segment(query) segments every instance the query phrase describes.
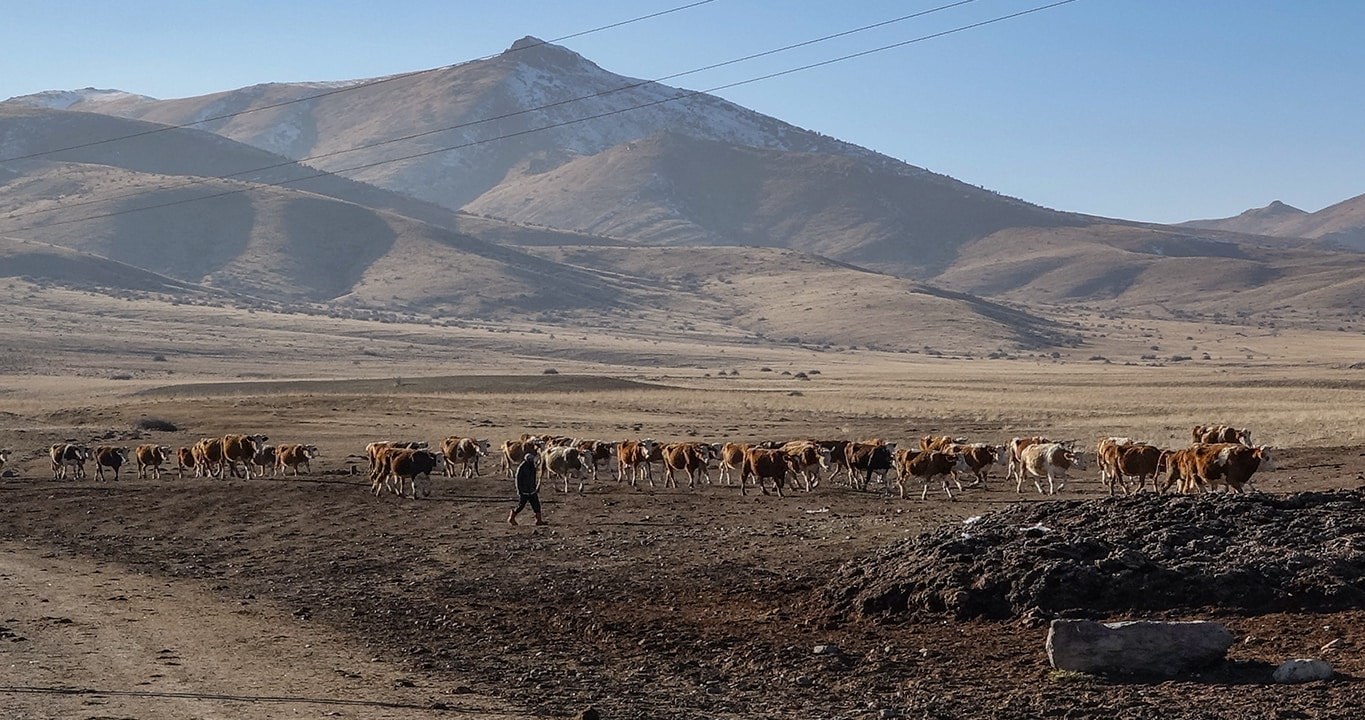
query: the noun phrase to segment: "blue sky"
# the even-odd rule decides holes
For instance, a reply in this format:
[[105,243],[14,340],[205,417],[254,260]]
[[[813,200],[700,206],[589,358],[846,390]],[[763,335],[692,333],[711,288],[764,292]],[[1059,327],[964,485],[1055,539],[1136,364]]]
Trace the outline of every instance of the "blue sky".
[[[1365,192],[1365,41],[1365,3],[1358,0],[1078,0],[1042,12],[716,93],[741,105],[983,187],[1057,209],[1159,223],[1227,216],[1277,199],[1311,212]],[[359,79],[440,66],[494,54],[526,34],[548,40],[687,4],[687,0],[514,1],[224,0],[212,3],[180,0],[0,0],[5,50],[0,59],[0,99],[49,89],[112,88],[164,98],[199,95],[267,82]],[[949,4],[950,0],[856,0],[842,3],[762,0],[716,0],[675,13],[561,41],[609,71],[636,78],[656,78]],[[668,81],[688,89],[706,89],[957,28],[1043,5],[1049,0],[975,0],[959,7],[756,61]]]

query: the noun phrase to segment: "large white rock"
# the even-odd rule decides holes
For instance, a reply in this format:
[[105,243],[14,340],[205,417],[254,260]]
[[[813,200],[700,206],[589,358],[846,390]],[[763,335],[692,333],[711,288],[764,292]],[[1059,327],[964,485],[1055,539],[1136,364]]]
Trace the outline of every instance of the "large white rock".
[[1299,683],[1330,679],[1334,673],[1332,666],[1325,661],[1314,659],[1291,659],[1283,663],[1273,672],[1273,680],[1278,683]]
[[1049,661],[1055,668],[1090,673],[1150,675],[1172,677],[1219,662],[1234,642],[1234,636],[1220,624],[1206,621],[1182,622],[1136,621],[1105,623],[1083,620],[1052,620],[1046,642]]

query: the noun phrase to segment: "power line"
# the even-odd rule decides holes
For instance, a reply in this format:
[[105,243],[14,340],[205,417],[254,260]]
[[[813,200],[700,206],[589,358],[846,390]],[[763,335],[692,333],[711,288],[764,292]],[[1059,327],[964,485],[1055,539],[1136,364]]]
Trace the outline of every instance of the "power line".
[[[747,79],[724,84],[703,90],[685,91],[676,96],[529,129],[407,155],[330,171],[323,171],[297,178],[271,183],[254,184],[250,187],[225,191],[199,197],[176,200],[79,218],[32,225],[9,231],[14,232],[89,221],[239,194],[263,187],[279,187],[317,178],[359,171],[383,165],[514,138],[686,99],[826,66],[971,30],[1073,3],[1079,0],[1056,0],[1058,1],[1025,10],[874,48]],[[226,179],[233,176],[197,180],[191,183],[153,190],[171,190],[203,182]],[[54,210],[38,210],[33,213],[51,212]],[[109,202],[105,199],[91,202]]]
[[[79,149],[151,135],[172,130],[184,129],[211,122],[229,119],[253,113],[362,89],[417,76],[432,73],[470,63],[498,57],[495,54],[447,65],[379,78],[293,99],[206,118],[183,124],[159,127],[127,135],[19,156],[0,159],[0,163],[29,159],[71,150]],[[717,0],[698,0],[688,4],[649,14],[573,33],[549,40],[543,40],[508,49],[501,54],[523,51],[615,28],[708,4]]]
[[[150,192],[180,189],[216,180],[229,179],[297,165],[446,132],[473,127],[485,123],[500,121],[569,104],[583,100],[599,98],[625,91],[788,51],[882,27],[972,3],[978,0],[958,0],[948,4],[817,38],[649,80],[644,80],[608,90],[466,122],[356,146],[331,152],[308,156],[219,176],[195,178],[102,198],[70,203],[57,207],[34,211],[32,213],[53,212],[63,209],[68,210],[91,204],[105,203]],[[438,148],[437,152],[465,147]],[[314,175],[298,179],[310,179],[320,176]],[[21,213],[15,217],[22,217],[31,213]]]

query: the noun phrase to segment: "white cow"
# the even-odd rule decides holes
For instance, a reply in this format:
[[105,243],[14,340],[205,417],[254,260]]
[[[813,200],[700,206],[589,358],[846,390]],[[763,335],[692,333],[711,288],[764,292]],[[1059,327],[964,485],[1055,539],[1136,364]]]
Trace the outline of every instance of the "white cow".
[[[1082,453],[1059,443],[1042,443],[1025,446],[1021,452],[1021,463],[1022,471],[1033,477],[1035,485],[1040,493],[1044,492],[1039,481],[1043,476],[1048,480],[1047,494],[1054,494],[1064,486],[1068,471],[1073,467],[1078,470],[1086,470],[1086,464]],[[1021,474],[1016,492],[1021,492],[1023,479]]]

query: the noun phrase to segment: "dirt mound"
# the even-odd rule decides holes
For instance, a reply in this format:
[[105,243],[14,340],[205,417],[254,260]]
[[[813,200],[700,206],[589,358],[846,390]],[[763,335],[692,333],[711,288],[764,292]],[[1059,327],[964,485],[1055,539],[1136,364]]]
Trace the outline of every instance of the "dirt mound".
[[1233,609],[1245,612],[1302,611],[1317,612],[1365,608],[1365,490],[1303,493],[1286,496],[1250,495],[1163,496],[1148,494],[1125,498],[1018,503],[999,512],[919,536],[844,565],[820,594],[820,601],[836,620],[891,619],[950,614],[960,619],[1040,616],[1101,617],[1121,612],[1185,609]]

